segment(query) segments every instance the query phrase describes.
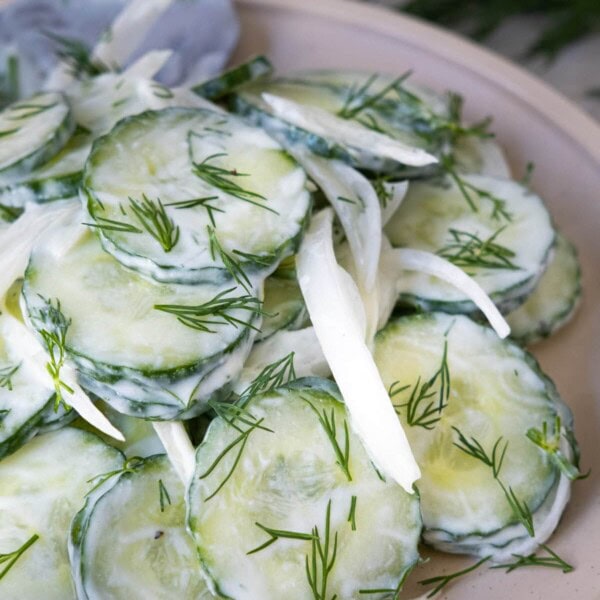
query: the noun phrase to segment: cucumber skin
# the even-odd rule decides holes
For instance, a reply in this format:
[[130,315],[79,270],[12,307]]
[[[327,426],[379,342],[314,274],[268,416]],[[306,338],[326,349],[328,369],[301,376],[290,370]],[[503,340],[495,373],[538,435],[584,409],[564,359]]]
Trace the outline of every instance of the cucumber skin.
[[[68,141],[76,129],[76,123],[71,110],[69,108],[53,136],[32,152],[18,161],[0,169],[0,179],[8,181],[12,178],[27,174],[32,170],[46,162],[61,150]],[[69,107],[68,101],[64,95],[60,92],[60,96]]]
[[201,83],[191,88],[193,92],[200,96],[213,101],[218,100],[225,96],[241,85],[272,74],[274,70],[273,66],[266,56],[262,55],[258,55],[242,64],[214,78]]
[[12,207],[23,207],[29,202],[34,202],[40,204],[57,200],[65,199],[77,196],[82,176],[82,172],[77,172],[43,179],[25,181],[7,185],[0,189],[0,203]]

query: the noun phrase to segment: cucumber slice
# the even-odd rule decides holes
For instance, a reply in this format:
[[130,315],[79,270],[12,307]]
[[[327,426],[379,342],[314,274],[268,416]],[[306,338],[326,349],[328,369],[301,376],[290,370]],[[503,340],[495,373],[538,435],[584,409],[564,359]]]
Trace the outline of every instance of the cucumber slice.
[[49,161],[26,176],[0,189],[0,203],[14,207],[23,207],[29,202],[35,202],[40,203],[69,198],[77,196],[84,165],[91,148],[90,135],[83,133],[76,133],[69,141],[64,148]]
[[273,66],[265,56],[259,55],[229,70],[214,78],[210,79],[192,87],[192,91],[200,96],[210,100],[218,100],[231,93],[242,85],[262,78],[273,73]]
[[[341,600],[358,598],[359,590],[395,589],[418,560],[417,545],[421,525],[417,495],[406,493],[399,485],[381,480],[359,440],[348,428],[347,415],[336,388],[331,382],[321,379],[304,379],[252,399],[245,407],[243,418],[231,425],[220,417],[213,421],[196,455],[197,463],[188,498],[188,526],[195,539],[203,565],[217,592],[233,599],[290,598],[336,597]],[[318,554],[320,548],[331,568],[328,576],[324,576]],[[308,578],[317,570],[316,592],[312,591]],[[269,529],[303,534],[303,540],[292,534],[268,533]]]
[[[66,350],[77,365],[84,385],[118,410],[136,416],[170,419],[189,411],[200,411],[204,407],[197,401],[213,393],[236,375],[252,342],[254,331],[260,325],[259,300],[244,290],[231,285],[221,286],[212,285],[190,286],[157,283],[123,267],[111,256],[104,252],[96,236],[80,226],[81,235],[68,241],[66,249],[60,245],[69,235],[59,228],[39,247],[34,249],[26,273],[23,292],[28,317],[38,331],[48,328],[49,302],[62,313],[67,322]],[[208,303],[225,307],[218,312],[205,307],[202,315],[207,331],[187,326],[168,310],[171,306],[199,306]],[[215,300],[219,295],[222,299],[241,298],[241,306],[229,308]]]
[[[492,551],[490,547],[519,543],[529,535],[508,500],[502,485],[533,513],[533,524],[539,525],[545,512],[545,501],[553,495],[561,481],[557,466],[526,437],[530,427],[542,430],[544,422],[551,427],[560,414],[570,428],[570,415],[551,384],[532,357],[512,342],[499,339],[492,330],[476,324],[466,317],[435,313],[400,318],[390,323],[377,336],[374,356],[422,472],[419,488],[425,540],[437,547],[441,538],[444,542],[442,550],[480,554],[503,552],[502,547]],[[495,478],[492,466],[461,450],[461,435],[474,445],[479,443],[489,458],[494,454],[498,473]]]
[[510,167],[507,161],[502,148],[493,138],[484,138],[471,135],[465,135],[459,137],[455,142],[452,152],[452,156],[454,160],[456,167],[460,172],[470,174],[478,174],[503,179],[511,179],[511,174]]
[[67,541],[70,522],[83,503],[85,495],[92,485],[88,481],[97,475],[120,469],[123,461],[122,455],[92,434],[71,428],[65,429],[37,437],[13,454],[0,462],[0,554],[13,552],[37,535],[37,539],[27,548],[0,581],[0,594],[7,599],[22,599],[75,600],[76,595],[71,576],[67,551]]
[[301,291],[295,279],[272,277],[265,279],[264,290],[264,300],[263,309],[265,313],[260,333],[256,336],[256,341],[261,341],[267,339],[279,330],[298,330],[308,325],[308,316]]
[[69,549],[74,579],[80,599],[110,598],[114,600],[155,599],[199,600],[212,598],[203,579],[193,541],[185,529],[184,487],[164,454],[136,462],[132,469],[114,477],[95,492],[89,495],[85,505],[73,521]]
[[52,414],[54,406],[54,387],[44,367],[31,359],[32,350],[28,347],[27,340],[20,339],[19,332],[13,327],[14,319],[10,314],[0,314],[0,459],[18,449],[37,433],[42,425],[45,417]]
[[265,93],[281,97],[309,107],[315,107],[364,127],[366,131],[381,132],[408,145],[436,153],[445,147],[449,140],[446,125],[451,114],[448,101],[428,90],[414,86],[404,81],[406,76],[395,78],[390,76],[348,71],[333,71],[324,70],[297,73],[291,76],[253,83],[245,86],[234,95],[231,105],[233,109],[267,130],[271,134],[292,144],[300,143],[316,154],[329,158],[343,160],[358,168],[380,171],[397,170],[398,161],[382,158],[376,151],[337,144],[332,138],[303,129],[275,116],[272,109],[260,96]]
[[0,136],[2,140],[0,147],[0,181],[9,182],[14,178],[27,173],[39,165],[47,161],[63,147],[73,132],[75,124],[69,104],[63,95],[57,92],[45,92],[11,104],[0,113]]
[[506,317],[511,327],[511,337],[523,344],[530,344],[549,336],[568,322],[576,312],[581,296],[581,272],[576,249],[564,236],[559,233],[552,259],[534,291],[521,306]]
[[[518,306],[535,287],[549,260],[555,236],[551,218],[540,198],[516,182],[482,176],[462,176],[464,184],[473,187],[466,190],[470,200],[470,205],[456,183],[449,181],[444,183],[424,182],[412,182],[406,197],[384,229],[394,247],[408,247],[437,253],[465,270],[484,290],[505,314]],[[405,274],[400,285],[399,303],[427,310],[441,310],[454,313],[470,313],[476,310],[473,303],[446,283],[418,272]]]
[[[167,109],[162,111],[150,112],[122,121],[109,135],[96,142],[86,166],[84,184],[88,209],[100,234],[104,248],[125,265],[162,281],[185,283],[209,281],[231,277],[222,260],[223,254],[210,246],[212,229],[222,252],[232,258],[248,273],[268,273],[282,258],[296,251],[311,207],[304,171],[263,131],[248,126],[235,117],[211,110]],[[160,216],[169,235],[161,236],[142,224],[135,202],[145,202],[145,207]]]

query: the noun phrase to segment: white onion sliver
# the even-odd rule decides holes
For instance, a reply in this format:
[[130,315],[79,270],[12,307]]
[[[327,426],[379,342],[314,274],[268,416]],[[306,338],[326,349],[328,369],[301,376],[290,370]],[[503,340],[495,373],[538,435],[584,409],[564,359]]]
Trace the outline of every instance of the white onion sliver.
[[422,149],[410,146],[381,133],[373,131],[355,122],[340,118],[318,107],[303,105],[275,95],[263,93],[262,98],[278,118],[316,134],[330,139],[342,145],[347,145],[412,166],[423,166],[437,162],[436,158]]
[[129,66],[123,74],[124,77],[137,78],[152,79],[162,68],[166,64],[173,54],[173,50],[154,50],[146,53]]
[[352,252],[360,285],[368,293],[374,286],[378,267],[382,233],[381,207],[376,193],[369,181],[360,173],[343,162],[318,157],[305,150],[291,147],[290,151],[323,192],[333,207],[340,221]]
[[186,431],[184,426],[181,421],[171,421],[169,422],[154,422],[153,426],[164,447],[170,462],[185,486],[189,484],[193,475],[195,467],[195,450]]
[[399,182],[384,182],[383,186],[385,190],[390,196],[385,206],[381,210],[381,217],[382,225],[384,226],[398,209],[405,197],[408,190],[408,181],[403,181]]
[[500,338],[506,338],[510,333],[510,327],[491,299],[477,283],[460,268],[443,258],[432,253],[413,249],[397,248],[393,250],[399,269],[419,271],[443,280],[460,290],[473,301],[486,317]]
[[411,493],[413,484],[420,476],[420,471],[364,338],[359,335],[360,326],[356,321],[355,310],[349,305],[350,301],[344,289],[339,286],[338,275],[339,267],[335,259],[332,241],[332,212],[328,209],[316,215],[306,235],[297,258],[297,271],[300,287],[319,342],[341,392],[348,410],[352,427],[362,441],[376,467]]

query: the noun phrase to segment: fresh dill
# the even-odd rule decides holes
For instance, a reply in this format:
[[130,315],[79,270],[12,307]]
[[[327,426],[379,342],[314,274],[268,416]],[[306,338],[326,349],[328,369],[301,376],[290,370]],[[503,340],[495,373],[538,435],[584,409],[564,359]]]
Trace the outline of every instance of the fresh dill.
[[240,433],[245,433],[241,426],[242,425],[255,426],[259,429],[273,433],[272,430],[262,425],[258,426],[256,424],[257,419],[250,411],[236,403],[230,403],[222,401],[214,401],[208,400],[209,407],[213,409],[217,416],[221,418]]
[[[443,411],[449,400],[451,389],[451,378],[448,363],[448,343],[446,338],[444,342],[444,347],[441,362],[437,371],[427,380],[422,383],[420,375],[411,390],[408,401],[400,404],[393,404],[399,415],[399,409],[406,409],[406,421],[409,426],[418,426],[429,430],[433,429],[441,417]],[[397,380],[390,387],[388,391],[390,399],[412,388],[410,385],[401,386]],[[433,389],[438,385],[438,390]],[[437,396],[437,401],[432,399]]]
[[0,581],[4,577],[19,559],[39,538],[39,534],[34,534],[19,548],[11,553],[0,554],[0,565],[5,565],[0,572]]
[[214,212],[224,213],[226,211],[209,203],[218,199],[218,196],[208,196],[206,197],[202,197],[185,200],[166,203],[163,205],[169,207],[171,206],[178,210],[189,209],[195,208],[199,206],[206,210],[210,221],[213,227],[217,227],[214,216]]
[[481,239],[478,234],[452,228],[448,231],[452,240],[436,253],[460,268],[479,268],[505,270],[517,270],[521,268],[511,260],[516,256],[515,252],[505,246],[499,244],[496,240],[506,227],[505,226],[498,229],[485,239]]
[[94,217],[96,222],[94,223],[83,223],[83,225],[103,231],[113,231],[123,233],[143,234],[142,230],[129,223],[112,219],[101,217]]
[[[229,454],[237,448],[237,452],[230,468],[215,490],[203,499],[208,502],[219,493],[232,476],[241,459],[246,445],[251,434],[258,429],[264,430],[267,428],[261,426],[265,419],[263,418],[257,420],[246,429],[241,431],[241,433],[220,452],[213,462],[199,477],[199,479],[204,479],[208,477]],[[271,432],[268,428],[266,431]]]
[[239,172],[235,169],[226,169],[210,162],[228,155],[225,153],[217,153],[206,157],[201,163],[193,162],[193,170],[195,175],[210,185],[221,190],[221,191],[234,197],[279,215],[277,211],[259,202],[258,200],[267,201],[265,197],[258,193],[244,188],[237,183],[233,178],[249,176],[248,174]]
[[545,544],[540,545],[550,556],[538,556],[534,553],[528,555],[512,554],[517,559],[511,563],[498,564],[491,567],[493,569],[506,569],[506,572],[509,573],[520,568],[533,566],[560,569],[564,573],[568,573],[573,571],[574,567],[561,558]]
[[343,196],[337,196],[337,200],[348,204],[352,204],[356,205],[357,203],[357,201],[353,199],[348,198]]
[[337,594],[330,599],[326,596],[329,582],[329,577],[333,569],[337,555],[338,545],[338,535],[336,531],[332,537],[331,526],[331,499],[327,505],[323,536],[321,536],[318,526],[314,526],[309,533],[275,529],[267,527],[257,522],[255,525],[270,537],[267,541],[246,553],[250,555],[259,552],[281,539],[287,539],[311,542],[310,553],[305,556],[305,570],[308,583],[314,600],[336,600]]
[[436,584],[434,588],[428,593],[427,598],[433,597],[452,581],[469,573],[475,570],[490,559],[490,556],[486,556],[474,564],[467,568],[451,574],[432,577],[418,582],[422,585],[429,585]]
[[379,200],[380,205],[382,209],[385,209],[393,198],[394,194],[393,189],[385,185],[387,184],[390,176],[384,175],[379,175],[371,181],[374,190]]
[[58,35],[52,32],[46,31],[45,35],[57,44],[56,54],[59,59],[67,65],[75,77],[78,78],[83,75],[91,77],[94,77],[110,70],[99,61],[91,58],[91,50],[87,45],[79,40]]
[[213,227],[207,226],[207,230],[209,242],[209,249],[212,261],[215,261],[219,258],[228,272],[236,283],[244,288],[249,294],[252,289],[252,283],[243,268],[241,262],[236,259],[225,251],[221,245],[216,235]]
[[352,495],[348,519],[347,519],[351,526],[351,531],[356,531],[356,512],[357,500],[357,496]]
[[535,170],[535,162],[529,161],[526,165],[525,170],[520,182],[524,187],[529,188],[530,186],[532,177]]
[[380,600],[399,600],[403,588],[406,581],[414,566],[414,565],[405,570],[400,579],[396,588],[385,588],[363,589],[358,590],[360,595],[383,595]]
[[74,394],[73,388],[63,381],[60,377],[61,370],[66,361],[66,337],[70,322],[62,313],[60,307],[60,301],[56,301],[56,306],[53,305],[51,300],[41,298],[44,303],[43,308],[37,309],[35,318],[42,327],[38,331],[44,343],[49,359],[45,367],[52,380],[55,392],[55,399],[54,410],[58,411],[61,402],[67,410],[71,409],[64,397],[64,392]]
[[22,128],[19,127],[15,127],[17,128],[7,129],[9,130],[0,131],[0,138],[2,138],[7,137],[16,133]]
[[[251,295],[227,296],[237,289],[234,287],[220,292],[205,303],[197,305],[154,305],[154,309],[175,315],[178,321],[189,328],[208,333],[215,333],[213,326],[232,324],[236,328],[240,326],[258,330],[252,321],[255,316],[261,316],[265,314],[262,308],[262,302],[257,298]],[[249,314],[248,320],[232,315],[233,310],[244,311]]]
[[13,113],[18,112],[19,114],[4,117],[8,120],[16,121],[30,118],[38,115],[57,106],[58,102],[52,102],[48,104],[38,104],[34,102],[21,102],[13,105],[10,108],[10,112]]
[[478,212],[478,207],[474,201],[474,197],[478,198],[480,201],[484,200],[490,202],[492,206],[491,218],[498,221],[502,219],[507,222],[512,222],[513,216],[507,209],[505,200],[471,183],[459,175],[454,166],[454,158],[450,155],[443,155],[440,159],[440,165],[443,169],[457,186],[461,194],[473,212]]
[[1,424],[11,411],[10,409],[4,409],[0,410],[0,424]]
[[453,443],[458,449],[478,460],[492,469],[492,473],[494,478],[502,490],[505,497],[518,521],[523,525],[531,537],[535,536],[533,516],[529,507],[525,501],[521,501],[516,495],[512,487],[506,485],[500,478],[500,473],[508,446],[508,440],[503,444],[500,436],[494,444],[491,454],[487,453],[479,441],[472,437],[468,440],[457,427],[452,427],[458,435],[459,441]]
[[541,430],[534,428],[530,428],[526,434],[528,439],[541,449],[555,465],[559,469],[561,473],[571,480],[584,479],[590,474],[583,474],[579,471],[578,467],[565,456],[561,449],[561,439],[563,436],[563,429],[561,423],[561,418],[557,414],[554,424],[553,431],[550,433],[547,423],[543,422]]
[[348,424],[345,418],[343,423],[344,435],[343,449],[337,438],[337,426],[335,416],[335,410],[333,407],[329,413],[326,409],[318,410],[311,401],[306,398],[302,398],[316,415],[323,429],[333,448],[336,458],[336,462],[342,470],[348,481],[352,481],[349,465],[350,459],[350,440]]
[[130,208],[143,228],[158,242],[166,253],[170,252],[178,243],[180,236],[180,229],[175,223],[167,214],[164,206],[158,197],[155,201],[150,199],[143,193],[141,202],[129,197]]
[[4,388],[9,391],[13,390],[12,376],[13,377],[20,367],[20,364],[15,366],[9,366],[0,368],[0,388]]
[[162,514],[164,512],[166,503],[170,505],[172,504],[170,496],[167,489],[161,479],[158,480],[160,510]]
[[144,459],[135,455],[134,457],[128,458],[120,469],[116,469],[96,476],[86,481],[93,486],[88,490],[86,495],[89,495],[109,479],[128,473],[133,473],[144,464]]

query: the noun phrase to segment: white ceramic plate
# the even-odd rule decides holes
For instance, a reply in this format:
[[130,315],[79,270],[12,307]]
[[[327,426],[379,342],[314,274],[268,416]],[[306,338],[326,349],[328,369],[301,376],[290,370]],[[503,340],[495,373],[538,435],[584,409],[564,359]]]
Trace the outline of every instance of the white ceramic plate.
[[[396,15],[387,10],[343,0],[237,0],[242,23],[242,37],[233,63],[255,53],[266,53],[280,70],[326,67],[344,67],[400,74],[412,67],[416,79],[436,89],[454,89],[466,96],[466,114],[473,121],[493,114],[496,134],[506,149],[515,173],[522,173],[528,160],[536,164],[532,187],[545,198],[559,228],[578,245],[584,274],[584,300],[577,318],[555,337],[534,347],[535,354],[574,411],[577,436],[581,444],[583,468],[593,467],[591,477],[574,485],[573,495],[560,526],[548,544],[577,569],[566,575],[555,569],[529,568],[508,574],[483,568],[453,584],[435,598],[453,600],[568,600],[595,600],[600,598],[600,469],[594,461],[599,455],[600,425],[600,126],[552,89],[505,60],[458,37],[412,19]],[[402,597],[411,598],[425,591],[415,580],[466,567],[473,560],[428,553],[432,560],[416,570]]]

